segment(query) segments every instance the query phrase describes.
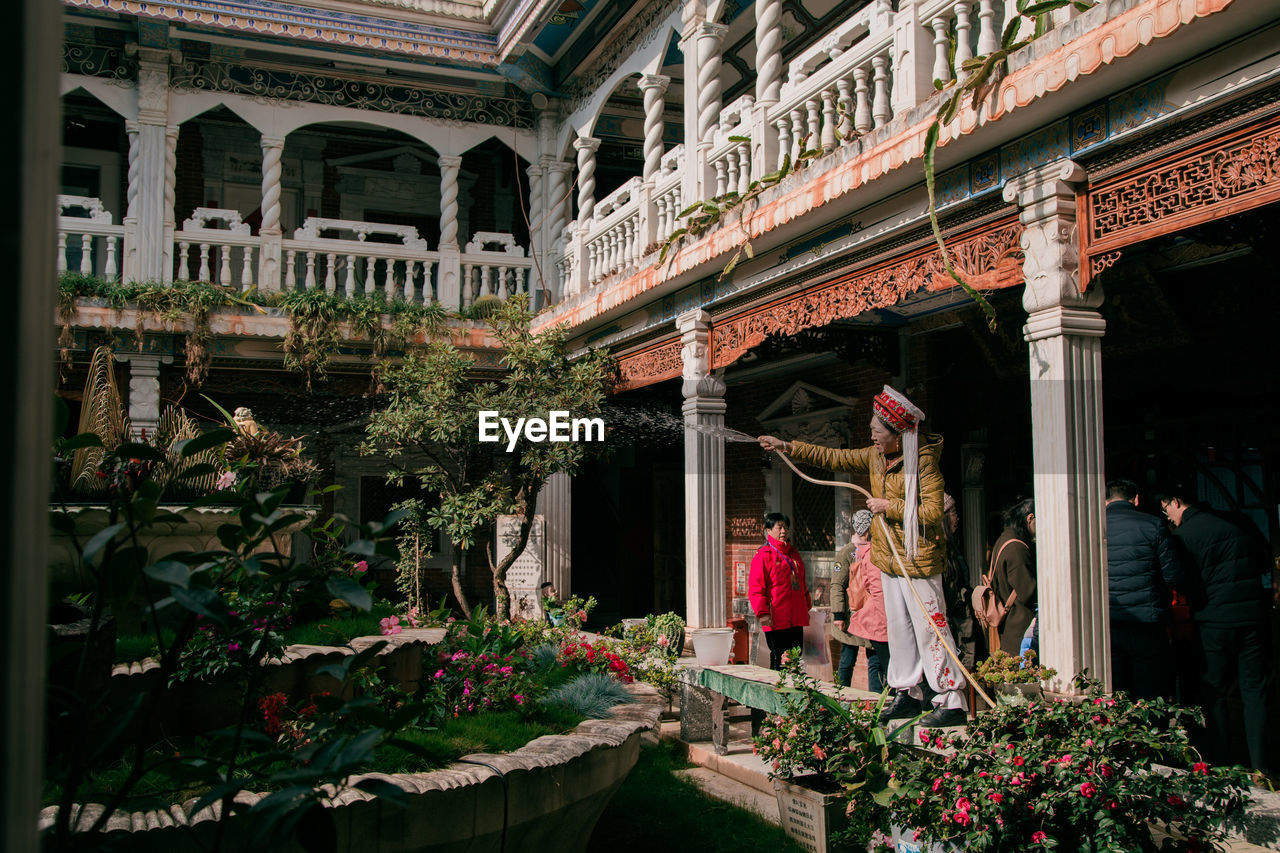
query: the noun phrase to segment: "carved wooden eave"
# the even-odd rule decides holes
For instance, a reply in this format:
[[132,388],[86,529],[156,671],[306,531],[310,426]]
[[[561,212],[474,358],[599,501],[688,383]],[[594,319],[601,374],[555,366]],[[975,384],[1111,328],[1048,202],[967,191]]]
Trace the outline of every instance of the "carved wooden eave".
[[1086,290],[1093,279],[1117,261],[1123,248],[1280,200],[1280,113],[1262,123],[1248,126],[1090,186],[1079,200],[1082,238],[1081,291]]
[[671,339],[619,357],[619,381],[615,386],[615,391],[620,392],[646,386],[681,376],[683,368],[681,353],[682,347],[681,337],[677,335]]
[[[711,331],[712,369],[725,367],[772,334],[788,335],[843,319],[851,319],[872,309],[893,307],[920,290],[939,291],[958,286],[946,272],[939,250],[932,245],[899,258],[798,292],[715,324]],[[954,266],[970,285],[980,290],[995,290],[1022,284],[1022,252],[1019,242],[1023,226],[1014,219],[947,242]]]

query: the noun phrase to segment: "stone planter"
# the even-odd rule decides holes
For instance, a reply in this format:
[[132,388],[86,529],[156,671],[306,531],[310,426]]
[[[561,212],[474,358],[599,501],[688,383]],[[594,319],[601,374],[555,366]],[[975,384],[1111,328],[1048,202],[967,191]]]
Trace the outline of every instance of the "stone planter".
[[830,835],[839,830],[846,824],[845,801],[839,793],[823,793],[804,786],[795,782],[777,778],[774,783],[782,825],[787,835],[801,847],[814,853],[827,853]]
[[1043,699],[1043,689],[1040,683],[1020,683],[1018,684],[999,684],[993,685],[993,690],[997,703],[1018,705]]
[[[584,850],[600,814],[637,761],[642,734],[657,727],[661,699],[651,685],[628,685],[638,703],[615,706],[608,719],[584,721],[570,734],[540,737],[515,752],[501,755],[469,755],[445,769],[420,774],[369,774],[402,788],[408,796],[409,807],[400,810],[351,787],[322,803],[332,811],[336,849],[381,853],[538,853],[549,850],[577,852]],[[162,810],[114,815],[108,822],[104,842],[113,840],[132,853],[165,853],[177,849],[209,849],[218,827],[220,803],[192,815],[195,799]],[[255,847],[250,816],[239,814],[227,819],[223,849],[237,850]],[[76,824],[86,829],[101,812],[101,806],[82,806]],[[40,828],[54,824],[57,806],[41,811]],[[302,848],[293,841],[274,847],[275,853],[301,853]],[[253,805],[266,794],[242,793],[236,800]],[[352,785],[365,776],[352,777]]]

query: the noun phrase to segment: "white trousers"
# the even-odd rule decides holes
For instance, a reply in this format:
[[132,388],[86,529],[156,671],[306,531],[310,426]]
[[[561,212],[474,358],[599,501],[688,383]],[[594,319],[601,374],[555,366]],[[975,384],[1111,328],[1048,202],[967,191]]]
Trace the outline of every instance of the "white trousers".
[[[955,645],[946,617],[946,609],[941,576],[922,578],[881,575],[890,651],[890,663],[887,675],[888,684],[895,690],[908,690],[915,699],[924,699],[919,684],[923,676],[936,695],[933,700],[934,707],[948,709],[967,709],[966,679],[949,655],[933,629],[934,624],[954,653]],[[916,599],[916,594],[924,605],[924,612]]]

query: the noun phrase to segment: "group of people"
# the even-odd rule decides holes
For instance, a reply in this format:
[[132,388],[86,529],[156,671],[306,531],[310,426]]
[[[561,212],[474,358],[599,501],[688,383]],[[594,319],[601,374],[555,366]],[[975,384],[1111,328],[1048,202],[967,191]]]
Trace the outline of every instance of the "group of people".
[[[869,689],[893,691],[881,717],[886,721],[928,712],[922,726],[960,725],[967,717],[966,679],[958,662],[971,669],[983,649],[1017,655],[1038,642],[1034,503],[1020,498],[1003,513],[1003,530],[993,545],[986,579],[1004,615],[985,635],[977,631],[968,599],[969,573],[954,539],[959,519],[939,471],[942,437],[920,431],[924,413],[902,394],[887,386],[874,397],[870,447],[845,450],[762,436],[759,445],[810,465],[868,476],[871,496],[852,519],[853,540],[837,552],[831,583],[833,635],[842,645],[836,681],[849,685],[860,647],[866,649]],[[1139,488],[1129,480],[1113,480],[1106,486],[1113,686],[1138,698],[1162,697],[1203,704],[1206,720],[1205,751],[1215,761],[1228,762],[1227,693],[1238,675],[1250,761],[1256,769],[1267,767],[1264,744],[1270,676],[1268,607],[1263,587],[1270,565],[1265,541],[1251,524],[1203,509],[1181,490],[1169,490],[1158,498],[1164,518],[1139,510]],[[749,603],[764,628],[772,668],[777,669],[784,651],[800,644],[811,603],[802,559],[790,537],[790,518],[775,512],[765,517],[766,543],[756,554],[749,576]],[[1175,626],[1171,616],[1175,601],[1185,602],[1192,618]],[[1174,661],[1182,662],[1181,688],[1175,692]]]

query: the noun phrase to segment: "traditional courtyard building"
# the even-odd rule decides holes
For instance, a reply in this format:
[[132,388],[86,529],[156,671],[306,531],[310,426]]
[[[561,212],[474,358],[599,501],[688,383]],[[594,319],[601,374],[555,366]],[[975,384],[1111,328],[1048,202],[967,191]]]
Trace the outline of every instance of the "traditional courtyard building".
[[[608,346],[621,360],[618,412],[675,412],[688,426],[682,444],[625,447],[572,480],[558,476],[544,493],[544,575],[562,590],[599,596],[604,620],[676,608],[695,626],[719,626],[745,607],[745,575],[766,510],[792,513],[814,587],[822,590],[835,551],[847,538],[848,497],[803,482],[751,444],[727,442],[719,427],[851,447],[865,445],[871,398],[887,382],[907,391],[947,440],[942,469],[961,510],[964,548],[975,576],[985,565],[993,514],[1020,492],[1036,498],[1042,657],[1066,678],[1083,669],[1109,677],[1103,485],[1108,476],[1195,483],[1205,501],[1251,514],[1274,543],[1277,537],[1277,261],[1280,179],[1280,9],[1266,0],[1110,0],[1021,22],[1013,0],[347,0],[287,4],[261,0],[65,0],[61,92],[64,123],[57,268],[113,281],[212,281],[241,290],[373,294],[476,316],[476,303],[526,292],[543,311],[538,326],[568,325],[576,347]],[[376,464],[354,453],[369,406],[368,341],[347,333],[323,382],[284,369],[288,315],[216,308],[209,317],[211,363],[201,391],[253,408],[262,423],[314,436],[348,515],[377,514],[393,499]],[[63,307],[73,339],[66,396],[95,344],[142,329],[142,346],[120,347],[134,426],[155,422],[162,399],[201,405],[188,376],[190,324],[80,298]],[[963,60],[996,51],[1009,24],[1031,43],[1010,55],[1007,71],[942,129],[936,160],[937,216],[956,269],[992,303],[992,322],[946,272],[930,229],[924,163],[927,132]],[[453,336],[492,366],[496,355],[478,319],[451,320]],[[713,224],[666,245],[696,201]]]

